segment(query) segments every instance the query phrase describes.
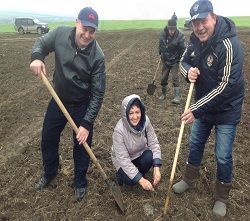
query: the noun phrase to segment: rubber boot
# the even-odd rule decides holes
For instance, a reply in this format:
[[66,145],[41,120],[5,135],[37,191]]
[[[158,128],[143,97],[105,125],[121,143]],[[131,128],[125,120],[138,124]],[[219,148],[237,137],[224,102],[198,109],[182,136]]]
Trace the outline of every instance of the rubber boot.
[[176,104],[180,104],[180,88],[178,87],[174,87],[174,100],[173,98],[172,103]]
[[229,193],[231,189],[232,185],[231,183],[224,183],[217,180],[215,186],[215,203],[213,209],[213,213],[217,216],[224,217],[226,214],[226,209],[229,197]]
[[182,193],[189,189],[194,183],[196,178],[198,177],[199,173],[199,171],[200,167],[194,166],[190,164],[187,164],[185,174],[183,180],[182,180],[177,183],[173,185],[173,191],[176,193]]
[[160,97],[158,98],[161,100],[165,100],[166,98],[166,96],[167,88],[163,86],[162,89],[162,93]]

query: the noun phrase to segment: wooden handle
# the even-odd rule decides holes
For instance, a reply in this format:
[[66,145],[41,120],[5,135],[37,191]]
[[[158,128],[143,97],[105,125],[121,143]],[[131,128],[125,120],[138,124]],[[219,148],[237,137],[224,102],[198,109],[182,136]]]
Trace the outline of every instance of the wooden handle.
[[[179,134],[176,150],[174,159],[171,174],[169,184],[167,192],[167,195],[163,212],[164,212],[164,216],[167,212],[169,207],[170,195],[172,186],[175,173],[180,147],[183,134],[185,123],[182,121]],[[186,103],[185,107],[185,111],[189,108],[191,100],[193,88],[194,87],[194,83],[191,83],[190,86]]]
[[[48,80],[44,74],[42,72],[41,74],[42,80],[43,82],[46,86],[52,96],[65,116],[76,134],[77,134],[79,129],[78,128],[71,117],[63,104]],[[85,142],[83,145],[90,157],[99,170],[104,180],[107,180],[108,178],[106,174],[95,156],[87,143]]]
[[156,78],[157,72],[158,70],[160,65],[161,59],[159,59],[156,70],[154,76],[153,81],[154,83]]

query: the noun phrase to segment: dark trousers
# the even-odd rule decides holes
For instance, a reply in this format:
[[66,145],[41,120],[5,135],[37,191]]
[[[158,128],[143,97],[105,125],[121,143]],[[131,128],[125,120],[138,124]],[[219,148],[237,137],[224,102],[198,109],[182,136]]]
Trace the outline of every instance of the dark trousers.
[[[132,163],[137,167],[139,171],[143,176],[149,171],[153,164],[153,154],[151,150],[145,150],[140,157],[136,158],[137,159],[132,160]],[[127,185],[135,185],[136,183],[135,181],[131,180],[123,170],[121,167],[116,174],[117,178],[121,181]]]
[[179,62],[177,63],[172,66],[167,66],[164,64],[163,64],[162,69],[161,86],[165,89],[168,84],[168,80],[170,72],[171,70],[172,77],[172,81],[173,87],[179,87],[179,76],[178,74]]
[[[41,145],[42,157],[43,159],[44,175],[49,179],[57,175],[58,171],[59,163],[59,156],[58,152],[61,133],[63,130],[67,122],[67,120],[54,100],[55,99],[51,99],[48,106],[43,125]],[[83,146],[78,144],[75,133],[73,131],[73,138],[74,144],[73,148],[74,168],[74,183],[76,188],[86,187],[87,185],[86,173],[90,162],[90,158]],[[88,104],[84,103],[73,105],[65,105],[65,107],[71,116],[78,128],[82,120],[85,115]],[[93,133],[93,128],[90,129],[87,141],[88,145],[91,146]]]

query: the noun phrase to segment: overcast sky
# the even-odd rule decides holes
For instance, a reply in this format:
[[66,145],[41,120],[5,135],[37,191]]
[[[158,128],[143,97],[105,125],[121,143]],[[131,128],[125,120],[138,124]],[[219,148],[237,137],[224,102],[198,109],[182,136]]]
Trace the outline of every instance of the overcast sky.
[[[189,17],[189,10],[191,6],[195,1],[193,0],[43,0],[39,1],[31,0],[0,0],[0,10],[10,10],[28,12],[42,13],[60,15],[77,17],[78,13],[83,7],[90,6],[96,10],[99,15],[100,19],[168,19],[175,11],[178,17]],[[248,0],[210,0],[213,4],[215,13],[220,15],[229,16],[250,16],[250,11],[247,5]]]

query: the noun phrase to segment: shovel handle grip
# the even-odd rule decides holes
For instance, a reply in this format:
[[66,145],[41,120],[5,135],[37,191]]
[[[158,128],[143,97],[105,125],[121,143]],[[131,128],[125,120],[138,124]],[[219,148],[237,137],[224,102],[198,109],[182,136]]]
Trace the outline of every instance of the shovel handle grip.
[[160,65],[161,59],[159,57],[159,59],[156,70],[154,75],[153,82],[155,82],[157,73]]
[[189,108],[191,100],[193,90],[194,86],[194,83],[190,83],[189,92],[188,93],[187,100],[185,106],[185,110],[184,108],[185,111]]
[[[68,112],[53,88],[48,80],[44,74],[45,73],[41,73],[41,77],[43,82],[56,102],[66,118],[69,123],[73,129],[76,134],[77,134],[79,130]],[[108,178],[105,172],[98,161],[88,144],[85,142],[83,145],[85,149],[89,155],[92,160],[99,170],[104,180],[107,180]]]

